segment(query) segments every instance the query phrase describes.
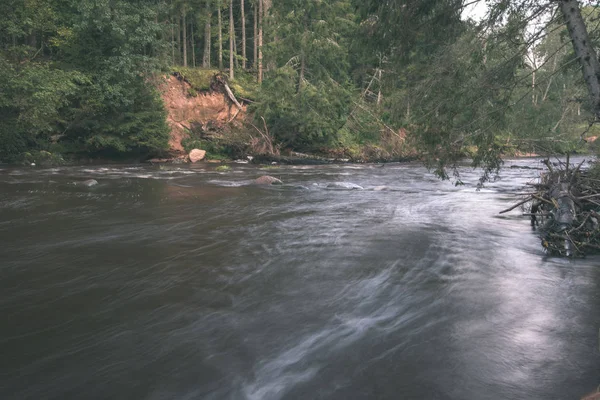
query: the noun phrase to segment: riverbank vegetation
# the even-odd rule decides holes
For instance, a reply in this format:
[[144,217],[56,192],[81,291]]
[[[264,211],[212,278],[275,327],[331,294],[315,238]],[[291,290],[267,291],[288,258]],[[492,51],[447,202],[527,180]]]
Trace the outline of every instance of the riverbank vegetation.
[[[581,77],[580,54],[574,51],[561,7],[565,2],[580,8],[576,1],[497,0],[489,3],[485,18],[475,21],[465,14],[466,2],[459,0],[388,1],[328,0],[226,0],[6,0],[0,6],[0,160],[6,162],[51,158],[144,158],[168,152],[169,132],[165,108],[158,89],[166,76],[174,73],[191,84],[189,95],[216,90],[212,85],[215,76],[227,83],[233,95],[247,110],[244,123],[208,141],[190,129],[185,144],[209,147],[215,158],[237,156],[240,152],[271,153],[298,151],[358,161],[380,161],[419,157],[445,178],[455,161],[467,157],[490,173],[500,165],[502,156],[528,153],[547,154],[586,151],[586,139],[600,134],[596,121],[596,108]],[[599,12],[596,6],[585,5],[581,11],[593,47],[599,40]]]

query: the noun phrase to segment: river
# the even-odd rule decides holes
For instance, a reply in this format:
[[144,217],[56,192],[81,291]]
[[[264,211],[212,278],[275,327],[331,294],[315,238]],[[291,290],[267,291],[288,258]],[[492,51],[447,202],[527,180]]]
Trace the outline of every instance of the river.
[[[516,202],[515,192],[538,175],[539,159],[509,160],[497,180],[476,191],[478,171],[462,170],[463,187],[440,181],[417,164],[298,166],[268,168],[233,163],[231,171],[217,172],[213,165],[171,166],[97,166],[29,169],[0,167],[0,316],[0,399],[191,399],[275,400],[280,399],[578,399],[600,385],[598,330],[600,326],[600,257],[570,260],[546,257],[527,219],[517,210],[499,216],[498,212]],[[279,177],[288,185],[281,187],[259,187],[248,184],[263,173]],[[90,188],[76,183],[91,177],[100,183]],[[348,182],[365,188],[350,190]]]

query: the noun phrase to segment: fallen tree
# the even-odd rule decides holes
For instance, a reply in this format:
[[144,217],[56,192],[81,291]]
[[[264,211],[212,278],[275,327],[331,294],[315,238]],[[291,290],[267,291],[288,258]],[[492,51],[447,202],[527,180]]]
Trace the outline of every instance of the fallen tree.
[[532,226],[538,230],[543,246],[548,254],[563,256],[583,256],[587,254],[600,252],[600,180],[592,170],[582,169],[585,161],[575,165],[570,164],[568,157],[566,162],[560,162],[553,164],[548,160],[544,161],[548,169],[541,174],[538,182],[529,184],[533,191],[525,194],[525,198],[509,208],[499,213],[506,213],[520,206],[525,209],[524,216],[530,217]]

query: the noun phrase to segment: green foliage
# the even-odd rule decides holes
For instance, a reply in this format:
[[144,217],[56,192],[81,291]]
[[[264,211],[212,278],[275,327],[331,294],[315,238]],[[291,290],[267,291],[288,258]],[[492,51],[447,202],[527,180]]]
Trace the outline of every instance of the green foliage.
[[168,132],[162,102],[150,79],[154,71],[161,68],[160,52],[164,50],[161,25],[155,20],[160,8],[155,1],[91,0],[57,2],[53,0],[10,0],[0,6],[0,10],[6,18],[0,20],[0,32],[7,35],[5,41],[0,34],[0,118],[0,159],[12,161],[22,158],[24,153],[39,155],[41,151],[56,147],[66,152],[103,154],[152,152],[167,148]]
[[215,171],[220,172],[226,172],[231,171],[232,168],[230,166],[226,165],[222,165],[215,168]]
[[345,82],[348,77],[348,44],[357,27],[350,2],[346,0],[293,0],[284,2],[274,2],[272,10],[273,17],[277,22],[276,26],[278,39],[269,44],[267,50],[267,57],[273,59],[280,66],[293,66],[296,70],[305,69],[304,78],[312,82],[325,81],[332,79],[338,82]]
[[[427,165],[444,178],[448,177],[444,167],[454,165],[457,161],[465,156],[465,149],[472,145],[477,150],[471,155],[474,166],[484,165],[487,174],[501,165],[500,157],[503,147],[502,142],[497,140],[497,133],[506,123],[504,117],[511,100],[511,86],[504,83],[514,75],[519,63],[518,57],[508,61],[501,57],[495,58],[495,43],[489,43],[485,51],[476,30],[469,30],[452,44],[439,50],[431,60],[426,72],[427,77],[407,91],[407,95],[391,98],[392,102],[388,104],[392,111],[392,122],[402,115]],[[409,102],[412,111],[409,117],[406,112]]]
[[377,107],[374,107],[363,99],[357,99],[354,103],[345,125],[338,133],[340,143],[345,146],[372,144],[379,143],[382,138],[381,132],[387,128],[382,124],[381,117],[378,113]]
[[256,102],[251,109],[255,112],[257,124],[263,125],[260,118],[264,117],[270,132],[283,146],[305,150],[317,149],[324,146],[337,146],[339,137],[338,133],[345,124],[352,105],[353,88],[349,78],[348,44],[356,29],[356,21],[349,1],[334,0],[328,1],[311,0],[307,1],[294,0],[289,2],[275,2],[271,9],[272,21],[278,22],[268,26],[277,29],[269,33],[278,37],[269,43],[265,50],[266,58],[279,67],[268,72],[256,97]]
[[41,151],[26,152],[22,154],[22,161],[25,165],[29,165],[34,164],[37,166],[47,167],[50,166],[57,166],[65,164],[65,160],[63,158],[60,154],[56,154],[41,150]]
[[206,151],[206,158],[213,160],[229,160],[239,155],[235,144],[230,140],[225,140],[216,138],[211,140],[196,139],[192,137],[183,139],[182,144],[186,152],[189,152],[193,149],[201,149]]
[[207,155],[218,154],[223,152],[223,148],[213,141],[198,139],[196,139],[189,137],[182,140],[182,146],[184,147],[185,151],[189,153],[192,149],[199,149],[207,151]]
[[106,120],[95,118],[102,118],[102,115],[97,115],[92,119],[86,119],[84,124],[78,126],[77,134],[84,137],[83,145],[85,150],[91,152],[116,152],[120,153],[129,152],[139,153],[150,152],[159,149],[166,149],[168,142],[168,128],[165,121],[166,113],[158,94],[151,88],[143,85],[139,90],[139,101],[119,114],[106,116]]
[[90,0],[58,2],[53,0],[10,0],[0,5],[0,10],[7,18],[0,20],[0,107],[0,160],[16,160],[22,157],[22,153],[58,147],[66,151],[89,153],[153,152],[167,147],[168,134],[162,102],[151,82],[151,75],[162,66],[160,55],[165,48],[161,37],[163,27],[155,20],[160,9],[155,1]]
[[309,149],[325,145],[335,144],[338,139],[338,132],[345,123],[350,107],[351,92],[346,88],[331,79],[327,82],[306,83],[301,91],[297,91],[298,72],[290,67],[284,67],[270,73],[265,81],[257,98],[257,103],[252,109],[257,117],[264,117],[271,133],[286,146],[302,149]]
[[256,100],[257,93],[259,89],[259,86],[254,75],[241,71],[240,72],[236,72],[235,79],[228,82],[229,85],[235,96],[241,99],[252,100]]
[[560,68],[565,65],[572,65],[573,55],[566,29],[554,21],[548,28],[548,34],[534,47],[526,58],[527,62],[518,72],[517,77],[518,83],[513,92],[514,105],[507,114],[506,139],[516,144],[519,150],[542,154],[564,154],[568,152],[581,151],[583,143],[580,139],[581,134],[586,131],[588,124],[583,122],[591,114],[586,110],[587,102],[587,93],[580,76],[580,71],[573,67]]
[[[187,94],[194,98],[198,92],[203,92],[210,91],[213,86],[216,82],[216,78],[220,75],[220,71],[213,69],[208,69],[184,67],[178,67],[173,69],[173,73],[179,74],[184,80],[190,84],[191,88]],[[255,78],[252,74],[241,71],[236,73],[236,78],[228,83],[228,84],[235,96],[241,98],[249,100],[255,100],[259,86]],[[220,78],[225,79],[221,75]]]
[[162,65],[158,56],[163,47],[160,37],[162,28],[155,20],[158,11],[152,1],[98,1],[86,0],[78,3],[73,25],[74,37],[64,48],[67,61],[90,74],[91,83],[79,101],[79,108],[73,111],[74,121],[67,133],[69,137],[76,138],[86,151],[97,152],[146,152],[159,150],[167,148],[168,130],[165,121],[165,112],[160,97],[147,78]]
[[198,91],[208,91],[210,90],[215,78],[219,73],[219,71],[215,69],[187,68],[181,67],[177,67],[173,72],[179,73],[192,87],[194,89]]
[[[264,81],[259,85],[254,74],[236,67],[236,78],[228,83],[236,98],[250,100],[255,124],[265,131],[257,142],[246,132],[230,131],[207,139],[196,135],[184,141],[185,149],[204,148],[212,159],[236,157],[251,149],[284,147],[301,150],[332,150],[357,159],[386,159],[402,157],[413,146],[425,161],[443,177],[448,177],[447,168],[466,156],[489,173],[501,164],[500,155],[512,152],[529,151],[549,153],[579,151],[580,135],[586,129],[591,107],[562,22],[554,18],[535,41],[526,27],[534,14],[545,11],[552,2],[490,0],[490,19],[481,25],[461,20],[462,0],[291,0],[273,2],[267,9],[264,26]],[[25,152],[39,159],[58,152],[114,156],[159,152],[167,147],[168,133],[165,111],[154,81],[157,74],[167,72],[166,63],[183,63],[183,32],[178,32],[182,15],[186,15],[188,63],[207,46],[207,55],[216,56],[217,38],[215,12],[218,6],[224,11],[222,31],[227,42],[229,23],[226,2],[143,0],[7,0],[0,2],[0,160],[23,160]],[[189,97],[212,89],[220,70],[171,67],[190,83]],[[241,57],[239,34],[241,11],[234,5],[238,62]],[[589,25],[597,26],[598,9],[589,7],[584,13]],[[255,15],[246,13],[246,26],[250,31]],[[590,41],[600,43],[599,31],[590,33]],[[212,23],[212,32],[205,31],[207,21]],[[251,54],[251,40],[247,40],[246,51]],[[268,147],[256,144],[268,140]]]
[[190,87],[187,92],[188,96],[191,97],[197,97],[198,93],[193,87]]
[[0,131],[0,162],[14,162],[18,160],[23,152],[24,152],[35,145],[35,143],[31,144],[24,135],[19,134],[19,133],[5,124]]
[[54,68],[49,62],[32,62],[12,63],[0,52],[0,68],[3,72],[0,76],[0,102],[0,159],[10,161],[20,158],[19,154],[30,148],[44,148],[44,144],[53,133],[57,132],[63,120],[63,113],[79,90],[79,84],[85,81],[85,77],[81,74],[76,72],[71,73]]

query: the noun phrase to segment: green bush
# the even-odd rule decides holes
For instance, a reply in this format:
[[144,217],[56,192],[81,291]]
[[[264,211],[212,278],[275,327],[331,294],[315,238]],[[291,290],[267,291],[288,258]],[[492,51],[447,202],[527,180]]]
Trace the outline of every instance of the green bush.
[[236,97],[246,99],[252,100],[256,100],[258,91],[260,87],[258,83],[254,74],[247,73],[242,71],[237,71],[234,80],[228,83],[232,91]]
[[218,70],[214,69],[189,68],[185,67],[178,67],[172,72],[178,73],[197,91],[209,91],[213,82],[215,77],[219,72]]
[[196,97],[198,94],[198,92],[192,87],[191,86],[188,90],[188,97]]
[[38,166],[42,166],[46,167],[51,166],[56,166],[65,164],[65,160],[63,158],[60,154],[54,154],[43,150],[39,151],[26,152],[22,154],[22,162],[28,165],[34,163]]
[[257,101],[251,109],[254,113],[256,118],[264,117],[271,134],[286,147],[296,148],[302,150],[311,150],[324,146],[337,144],[339,130],[345,125],[351,102],[351,92],[345,87],[334,82],[303,83],[302,89],[298,91],[297,84],[299,78],[297,71],[290,67],[283,67],[270,73],[257,97]]

